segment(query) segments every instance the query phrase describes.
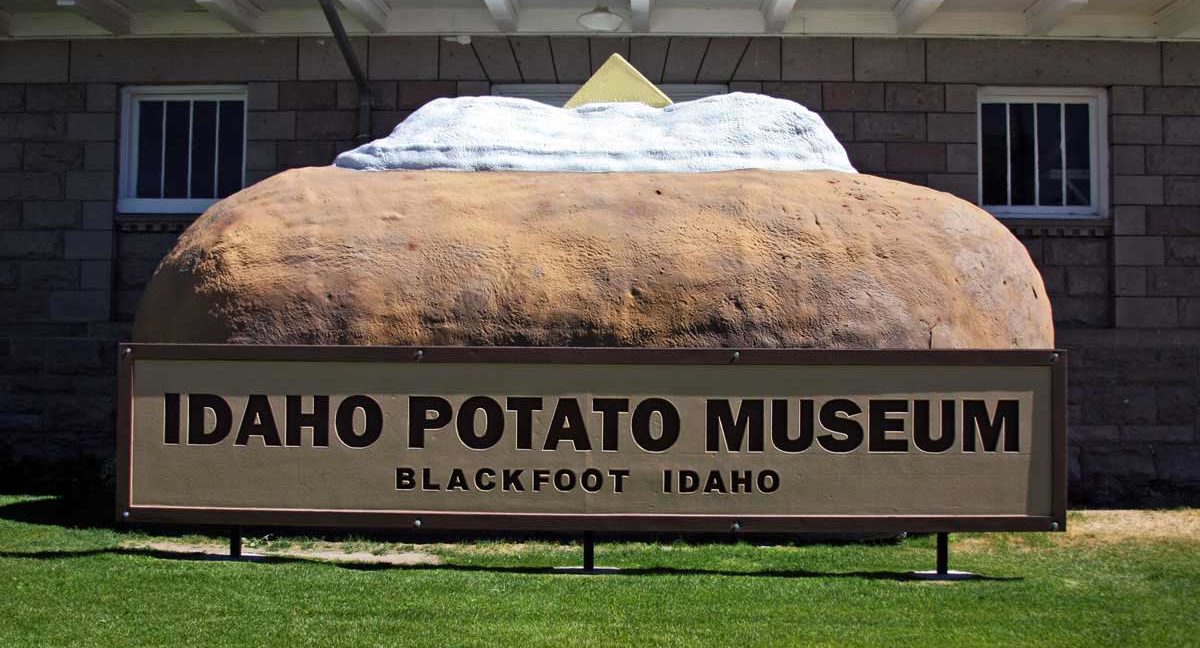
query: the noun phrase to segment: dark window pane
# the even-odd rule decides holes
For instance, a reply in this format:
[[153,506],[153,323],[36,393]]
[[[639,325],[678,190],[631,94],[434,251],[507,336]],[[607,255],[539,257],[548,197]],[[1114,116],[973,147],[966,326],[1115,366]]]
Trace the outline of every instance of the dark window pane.
[[1063,167],[1061,141],[1062,104],[1037,104],[1037,136],[1039,193],[1038,204],[1044,206],[1061,206],[1063,202]]
[[1010,140],[1011,190],[1010,201],[1011,205],[1035,205],[1035,145],[1034,108],[1032,104],[1013,104],[1009,105],[1010,111],[1009,132]]
[[137,178],[136,196],[140,198],[161,198],[160,187],[162,164],[162,135],[163,101],[139,101],[138,106]]
[[163,198],[187,198],[188,179],[190,112],[190,101],[167,101],[166,106],[166,117],[164,141],[164,165]]
[[191,169],[191,198],[215,198],[216,152],[216,135],[217,101],[197,101],[193,103]]
[[217,189],[219,197],[225,197],[241,189],[243,182],[244,120],[244,106],[242,101],[221,101],[219,107]]
[[1007,146],[1006,105],[1001,103],[988,103],[981,106],[981,157],[982,203],[986,205],[1007,205]]
[[1090,107],[1086,104],[1067,104],[1065,107],[1067,187],[1066,201],[1067,205],[1091,205]]

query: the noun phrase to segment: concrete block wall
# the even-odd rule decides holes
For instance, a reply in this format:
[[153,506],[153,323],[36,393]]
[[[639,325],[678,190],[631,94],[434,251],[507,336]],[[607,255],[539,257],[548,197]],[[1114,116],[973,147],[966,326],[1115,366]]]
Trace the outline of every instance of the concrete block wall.
[[[861,171],[941,189],[974,202],[977,190],[976,92],[984,85],[1101,87],[1109,91],[1109,217],[1098,221],[1008,221],[1044,274],[1062,344],[1072,350],[1072,482],[1075,501],[1171,501],[1200,495],[1197,427],[1200,332],[1200,44],[1100,41],[730,37],[476,37],[466,46],[437,36],[352,38],[372,83],[372,134],[384,135],[420,105],[439,97],[488,94],[496,83],[581,83],[613,53],[620,53],[655,83],[709,83],[796,100],[821,114]],[[247,88],[247,182],[290,168],[326,164],[351,145],[357,126],[357,93],[332,38],[286,38],[0,41],[0,57],[30,62],[0,69],[0,344],[0,464],[19,456],[68,457],[111,450],[112,346],[125,338],[147,279],[191,217],[113,214],[119,90],[124,84],[244,84]]]

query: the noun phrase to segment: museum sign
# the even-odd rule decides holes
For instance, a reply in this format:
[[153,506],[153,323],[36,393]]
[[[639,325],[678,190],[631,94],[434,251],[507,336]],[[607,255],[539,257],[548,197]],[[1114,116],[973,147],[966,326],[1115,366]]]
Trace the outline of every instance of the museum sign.
[[118,514],[127,521],[451,529],[798,532],[847,531],[1062,530],[1065,526],[1065,357],[1061,351],[883,351],[328,347],[130,344],[122,346]]

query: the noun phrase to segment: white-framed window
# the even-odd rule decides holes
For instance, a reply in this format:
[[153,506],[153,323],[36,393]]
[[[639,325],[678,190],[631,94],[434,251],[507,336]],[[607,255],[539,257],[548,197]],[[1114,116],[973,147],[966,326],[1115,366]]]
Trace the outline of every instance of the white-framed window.
[[123,88],[118,208],[119,213],[199,213],[218,200],[241,189],[244,185],[246,134],[246,90],[244,86],[138,86]]
[[1102,88],[1043,88],[985,87],[978,91],[979,204],[998,217],[1096,218],[1105,216],[1107,211],[1107,157],[1106,94]]
[[[497,84],[492,86],[492,95],[525,98],[558,107],[563,106],[581,86],[580,84]],[[674,102],[688,101],[714,95],[728,93],[728,86],[724,84],[658,84],[657,87],[661,90]]]

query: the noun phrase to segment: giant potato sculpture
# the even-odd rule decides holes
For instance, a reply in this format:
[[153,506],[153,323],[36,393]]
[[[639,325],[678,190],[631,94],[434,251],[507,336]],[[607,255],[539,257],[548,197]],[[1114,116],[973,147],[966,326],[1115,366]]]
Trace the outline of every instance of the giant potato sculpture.
[[898,348],[1052,348],[1052,316],[1041,278],[1023,246],[987,212],[948,194],[853,172],[840,146],[816,116],[792,102],[749,95],[730,95],[658,109],[624,104],[589,106],[572,111],[501,99],[439,100],[415,114],[390,137],[340,156],[336,167],[298,169],[272,177],[215,205],[188,229],[160,265],[147,290],[134,327],[137,341],[275,344]]

